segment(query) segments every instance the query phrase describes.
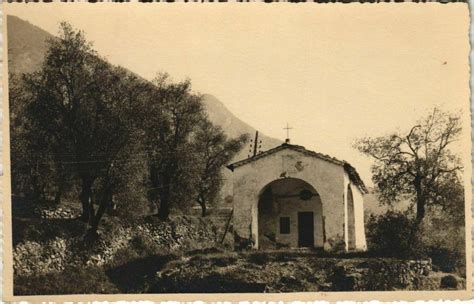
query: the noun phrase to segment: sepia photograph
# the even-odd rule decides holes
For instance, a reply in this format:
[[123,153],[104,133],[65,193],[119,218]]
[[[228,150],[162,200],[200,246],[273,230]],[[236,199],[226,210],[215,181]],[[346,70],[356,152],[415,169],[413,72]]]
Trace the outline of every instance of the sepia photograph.
[[254,299],[253,295],[270,295],[269,299],[352,299],[465,299],[471,289],[471,124],[469,78],[469,12],[467,3],[300,4],[195,5],[173,4],[48,4],[4,3],[4,171],[4,269],[5,295],[9,300],[122,299],[207,299]]

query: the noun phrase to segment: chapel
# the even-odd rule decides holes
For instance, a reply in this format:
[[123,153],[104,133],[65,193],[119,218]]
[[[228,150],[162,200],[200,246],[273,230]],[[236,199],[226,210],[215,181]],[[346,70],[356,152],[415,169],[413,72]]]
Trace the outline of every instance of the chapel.
[[367,193],[367,189],[356,170],[347,162],[319,153],[308,150],[301,146],[290,144],[289,140],[278,146],[227,166],[233,173],[233,211],[232,220],[234,235],[235,248],[250,247],[257,249],[292,248],[304,247],[347,251],[366,250],[366,242],[364,226],[364,204],[363,197]]

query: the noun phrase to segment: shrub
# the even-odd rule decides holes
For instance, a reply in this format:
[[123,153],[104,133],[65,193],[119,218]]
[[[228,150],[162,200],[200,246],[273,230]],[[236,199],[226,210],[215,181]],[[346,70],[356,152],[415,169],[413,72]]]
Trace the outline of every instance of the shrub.
[[329,248],[328,248],[330,253],[337,254],[341,254],[345,253],[345,242],[343,238],[332,238],[328,239]]
[[149,256],[133,259],[121,265],[115,267],[112,265],[106,270],[106,274],[122,293],[143,293],[148,290],[150,281],[152,281],[157,272],[161,270],[168,262],[178,259],[177,256],[171,255],[152,255],[154,256]]
[[414,228],[415,227],[414,220],[410,218],[406,212],[400,212],[390,211],[383,215],[370,217],[367,224],[367,236],[369,249],[385,256],[390,256],[403,258],[416,257],[416,258],[424,256],[425,254],[424,250],[419,238],[419,231]]
[[261,252],[257,252],[250,254],[248,257],[248,261],[254,264],[261,265],[265,264],[269,261],[269,257],[267,253]]
[[443,288],[456,289],[458,285],[458,281],[456,277],[452,275],[448,275],[441,278],[441,282],[440,287]]
[[460,261],[464,261],[464,255],[460,252],[454,248],[432,247],[428,249],[428,256],[432,259],[432,263],[438,266],[439,270],[446,272],[456,272],[460,265]]
[[408,212],[398,212],[390,211],[383,215],[370,217],[366,225],[368,246],[370,250],[380,255],[397,257],[402,258],[424,258],[431,257],[434,269],[446,272],[455,272],[464,278],[466,272],[465,263],[465,248],[464,227],[463,223],[458,223],[445,213],[434,210],[429,210],[421,225],[416,227],[414,221]]
[[120,291],[109,280],[104,271],[101,267],[93,267],[70,267],[61,272],[49,273],[41,275],[25,276],[14,276],[14,295],[42,295],[65,294],[102,294],[117,293]]
[[214,265],[220,267],[225,267],[236,263],[238,259],[236,253],[232,252],[227,252],[225,253],[221,253],[209,258],[209,262],[210,260],[213,266]]
[[164,249],[164,248],[159,246],[153,239],[153,238],[145,234],[141,233],[139,233],[130,240],[130,245],[139,255],[144,256],[154,255],[159,253],[163,253]]
[[465,253],[466,246],[465,239],[465,227],[463,221],[459,221],[455,218],[451,216],[443,210],[436,212],[431,212],[424,221],[423,226],[423,232],[422,237],[424,246],[427,248],[427,253],[432,260],[433,264],[434,265],[438,266],[439,270],[446,272],[455,272],[462,277],[466,276],[466,264]]
[[117,250],[112,260],[109,264],[109,267],[115,267],[123,265],[127,263],[132,260],[139,258],[139,254],[132,248],[128,246]]

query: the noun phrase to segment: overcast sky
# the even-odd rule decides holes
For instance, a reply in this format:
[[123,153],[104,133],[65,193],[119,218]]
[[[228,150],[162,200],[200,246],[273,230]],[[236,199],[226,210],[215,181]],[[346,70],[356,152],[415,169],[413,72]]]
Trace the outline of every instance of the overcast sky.
[[370,161],[352,148],[352,143],[357,137],[383,135],[396,129],[407,130],[435,104],[447,109],[469,109],[468,72],[468,16],[466,4],[450,4],[426,3],[422,5],[393,3],[389,4],[287,5],[176,5],[164,4],[157,6],[142,4],[132,10],[126,5],[63,5],[60,12],[48,13],[49,4],[32,6],[27,4],[9,5],[9,12],[52,33],[57,33],[59,21],[64,20],[85,31],[87,38],[94,42],[95,49],[112,63],[121,65],[149,79],[159,72],[168,72],[175,79],[191,78],[196,91],[215,95],[238,117],[267,135],[284,140],[286,134],[283,129],[287,122],[294,128],[290,134],[291,142],[351,162],[358,170],[366,183],[370,184]]

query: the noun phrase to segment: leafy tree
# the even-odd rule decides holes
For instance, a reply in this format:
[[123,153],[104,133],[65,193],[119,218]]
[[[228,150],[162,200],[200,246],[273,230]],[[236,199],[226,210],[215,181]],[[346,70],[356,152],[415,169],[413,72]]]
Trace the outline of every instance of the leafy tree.
[[[42,67],[38,72],[24,76],[24,89],[31,98],[27,111],[32,130],[40,140],[40,147],[47,147],[48,161],[54,165],[58,188],[62,190],[62,181],[77,179],[80,185],[79,197],[83,208],[82,219],[90,224],[92,233],[95,234],[100,220],[105,212],[113,194],[126,178],[126,171],[120,170],[127,154],[133,153],[140,144],[141,127],[138,123],[143,115],[143,108],[152,86],[140,80],[134,75],[123,69],[114,67],[98,56],[84,37],[83,33],[75,30],[67,23],[62,23],[59,37],[49,41],[49,48]],[[95,198],[99,207],[95,210]],[[97,187],[96,195],[92,192]]]
[[243,144],[247,141],[249,135],[245,134],[233,139],[228,139],[220,127],[215,126],[206,119],[199,126],[195,138],[195,149],[194,147],[197,168],[196,195],[196,200],[202,208],[202,217],[206,216],[206,209],[209,204],[214,202],[223,184],[222,169],[242,148]]
[[[144,147],[143,136],[140,119],[144,114],[144,107],[149,97],[149,93],[153,88],[125,70],[120,68],[111,68],[110,75],[103,84],[109,91],[103,96],[104,108],[97,118],[96,127],[99,131],[95,131],[103,141],[96,148],[95,154],[103,157],[96,159],[99,168],[97,188],[98,192],[97,203],[98,207],[95,213],[93,201],[89,206],[92,213],[90,221],[91,225],[91,232],[96,233],[99,223],[107,208],[116,203],[112,197],[116,196],[121,197],[119,207],[130,211],[130,208],[123,208],[125,204],[130,205],[144,204],[140,197],[141,189],[145,187],[146,177],[146,159],[142,152]],[[128,195],[124,196],[127,191]]]
[[[42,200],[44,197],[45,181],[51,182],[51,166],[48,166],[49,162],[49,152],[47,146],[39,144],[37,136],[33,136],[32,127],[32,122],[28,118],[26,110],[32,97],[24,89],[24,83],[18,75],[9,74],[9,99],[10,121],[11,152],[12,166],[12,195],[27,195],[30,199],[37,200]],[[41,179],[41,173],[43,174]]]
[[163,220],[167,220],[173,207],[179,204],[185,204],[193,200],[193,177],[191,168],[193,159],[191,137],[196,127],[205,117],[200,95],[193,94],[191,90],[191,82],[187,80],[175,83],[171,82],[167,74],[157,76],[153,82],[157,89],[154,96],[154,101],[147,106],[148,116],[145,124],[146,140],[146,148],[149,157],[150,185],[149,198],[158,208],[158,217]]
[[228,140],[220,129],[213,126],[207,119],[203,106],[201,95],[192,92],[190,80],[174,82],[166,75],[160,75],[150,83],[119,67],[112,66],[97,54],[81,32],[74,29],[67,23],[61,23],[59,36],[49,41],[49,47],[43,64],[38,72],[25,75],[11,86],[13,128],[12,133],[17,140],[14,148],[19,156],[15,161],[14,168],[18,189],[39,194],[53,192],[58,203],[64,191],[69,193],[73,187],[79,188],[78,198],[82,205],[82,220],[90,225],[88,236],[96,236],[101,219],[110,207],[114,206],[118,214],[126,218],[144,213],[149,200],[158,207],[158,217],[165,221],[174,207],[186,208],[198,198],[205,211],[205,206],[214,200],[222,184],[220,170],[240,149],[245,136]]
[[54,195],[54,202],[58,204],[64,191],[70,190],[73,185],[72,181],[73,177],[65,164],[59,161],[58,149],[54,149],[59,145],[54,145],[54,140],[49,135],[48,131],[39,126],[34,102],[38,96],[37,86],[41,80],[38,73],[18,75],[9,75],[10,127],[12,158],[12,194],[25,196],[34,201],[51,201],[51,195]]
[[97,136],[94,138],[91,131],[98,128],[93,124],[100,121],[94,119],[93,112],[100,113],[101,108],[100,95],[103,90],[100,84],[107,77],[108,67],[106,63],[99,59],[85,39],[82,33],[74,31],[70,25],[62,23],[59,37],[48,41],[49,47],[41,70],[35,73],[24,75],[26,89],[31,91],[33,99],[29,109],[29,114],[34,125],[45,145],[51,148],[52,160],[56,166],[65,170],[76,173],[82,184],[80,198],[83,205],[83,220],[87,222],[92,218],[91,204],[92,186],[99,173],[103,169],[98,162],[93,159],[93,150],[99,143]]
[[436,108],[427,117],[405,134],[396,133],[386,136],[374,138],[365,138],[358,140],[355,146],[361,152],[375,159],[375,163],[372,167],[373,181],[378,190],[381,201],[388,204],[396,202],[405,197],[410,198],[416,206],[416,226],[421,223],[425,215],[427,206],[436,205],[446,205],[454,194],[452,186],[461,185],[459,173],[462,169],[459,158],[449,149],[451,144],[458,139],[462,129],[459,115],[444,112]]

